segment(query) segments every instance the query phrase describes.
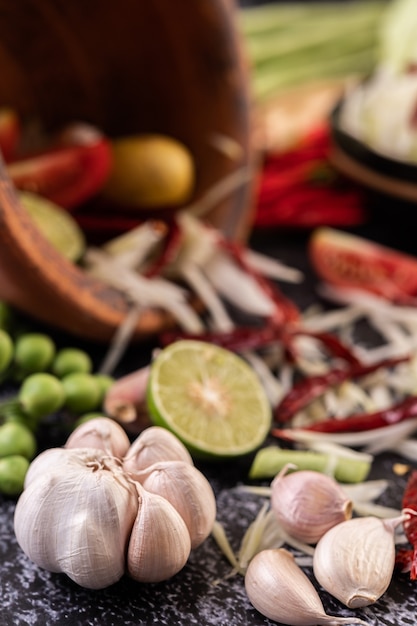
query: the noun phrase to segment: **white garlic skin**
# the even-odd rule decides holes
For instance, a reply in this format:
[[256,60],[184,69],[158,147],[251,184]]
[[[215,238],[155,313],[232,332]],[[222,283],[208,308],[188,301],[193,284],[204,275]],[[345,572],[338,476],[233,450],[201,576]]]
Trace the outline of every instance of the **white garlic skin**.
[[313,584],[296,563],[292,554],[286,550],[281,548],[261,551],[250,561],[245,577],[245,588],[249,599],[253,606],[263,615],[282,624],[293,626],[314,626],[325,624],[332,626],[339,624],[366,624],[358,618],[345,618],[329,616],[325,613],[321,600]]
[[136,475],[138,480],[147,491],[160,495],[170,502],[179,513],[184,520],[190,535],[192,549],[197,547],[211,534],[216,517],[216,502],[213,490],[208,480],[195,466],[183,461],[167,461],[153,464],[146,470]]
[[324,589],[350,608],[357,608],[367,606],[377,601],[387,589],[391,581],[395,562],[395,553],[394,530],[396,525],[400,523],[401,518],[394,520],[384,520],[374,517],[364,517],[351,519],[336,526],[328,531],[318,543],[315,549],[313,560],[313,569],[315,577]]
[[170,578],[180,571],[187,562],[191,549],[191,539],[184,521],[180,515],[166,499],[158,495],[150,493],[140,488],[138,511],[132,530],[128,547],[127,558],[127,570],[130,577],[139,582],[152,583],[159,582]]
[[183,444],[173,433],[162,427],[156,426],[152,426],[143,431],[133,442],[127,452],[123,461],[124,470],[129,473],[134,477],[139,472],[160,461],[183,461],[193,466],[193,461],[191,456],[187,449]]
[[123,458],[130,446],[130,441],[124,429],[116,422],[112,419],[104,416],[91,419],[79,425],[71,434],[68,438],[65,444],[65,448],[82,448],[87,447],[100,449],[111,455],[121,459]]
[[24,486],[25,490],[31,482],[37,478],[44,476],[46,473],[71,461],[67,451],[63,448],[50,448],[43,451],[34,458],[30,464],[25,477]]
[[130,534],[137,512],[137,497],[135,487],[120,474],[120,466],[100,450],[84,451],[83,457],[77,456],[77,451],[69,449],[66,453],[68,457],[67,462],[53,470],[34,476],[17,501],[14,519],[15,535],[22,550],[38,566],[52,572],[64,573],[81,586],[93,589],[104,588],[118,581],[125,572],[125,556]]
[[300,541],[310,544],[314,544],[334,525],[351,518],[352,512],[352,503],[335,479],[316,471],[306,470],[302,470],[287,474],[281,471],[271,483],[271,507],[282,528],[290,535]]

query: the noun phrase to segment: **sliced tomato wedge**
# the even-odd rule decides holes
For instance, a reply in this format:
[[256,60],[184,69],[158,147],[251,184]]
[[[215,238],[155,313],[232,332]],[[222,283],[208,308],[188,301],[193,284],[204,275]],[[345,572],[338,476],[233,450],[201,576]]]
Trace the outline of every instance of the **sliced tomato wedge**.
[[0,151],[5,161],[7,162],[13,159],[17,151],[17,147],[20,139],[21,131],[21,127],[19,118],[16,112],[12,109],[4,107],[5,108],[0,108]]
[[75,133],[69,134],[64,134],[62,139],[43,152],[25,157],[8,164],[7,168],[8,173],[16,187],[21,190],[34,192],[67,209],[74,209],[92,197],[100,191],[109,174],[112,162],[110,141],[99,132],[83,133]]
[[309,257],[316,272],[321,279],[337,287],[360,289],[382,296],[392,301],[404,303],[417,296],[417,259],[412,256],[352,234],[329,228],[320,228],[313,232],[309,242]]

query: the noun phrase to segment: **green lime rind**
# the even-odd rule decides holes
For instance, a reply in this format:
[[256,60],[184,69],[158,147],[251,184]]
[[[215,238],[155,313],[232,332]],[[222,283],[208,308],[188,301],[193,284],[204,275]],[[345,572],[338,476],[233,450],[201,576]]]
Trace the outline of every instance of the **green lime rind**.
[[19,199],[38,229],[54,248],[70,261],[77,262],[82,256],[85,250],[86,244],[85,237],[83,232],[74,219],[66,210],[43,197],[31,192],[21,191],[19,194]]
[[[223,348],[202,341],[182,340],[172,344],[160,352],[151,365],[147,391],[148,410],[152,422],[173,432],[184,444],[193,456],[212,460],[236,458],[250,454],[261,446],[270,430],[272,414],[270,405],[262,385],[253,369],[239,356]],[[208,398],[210,405],[208,409],[205,402]]]

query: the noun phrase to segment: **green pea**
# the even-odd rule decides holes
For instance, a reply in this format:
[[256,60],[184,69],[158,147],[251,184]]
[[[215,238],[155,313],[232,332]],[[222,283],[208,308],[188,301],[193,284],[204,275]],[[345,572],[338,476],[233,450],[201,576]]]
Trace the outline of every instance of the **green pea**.
[[37,419],[44,417],[53,413],[62,407],[65,399],[64,389],[60,380],[51,374],[41,372],[30,375],[26,378],[22,384],[18,395],[18,399],[24,411],[30,416]]
[[8,367],[12,361],[14,348],[13,342],[10,336],[4,329],[0,328],[0,372],[4,372]]
[[101,388],[94,375],[85,373],[74,373],[66,375],[62,380],[62,384],[64,389],[65,399],[65,406],[75,413],[83,413],[95,410],[99,406],[101,398]]
[[23,491],[25,478],[29,467],[29,462],[27,458],[19,455],[12,455],[7,457],[0,459],[0,492],[9,496],[18,496]]
[[101,395],[101,401],[103,400],[107,392],[114,382],[114,378],[108,375],[102,374],[95,374],[94,376],[100,387]]
[[55,344],[51,338],[47,335],[42,333],[25,333],[19,337],[16,341],[14,358],[17,366],[25,372],[31,373],[42,372],[48,369],[51,364],[54,357],[56,349]]
[[74,372],[91,373],[93,366],[90,356],[83,350],[75,348],[64,348],[59,350],[54,359],[52,366],[52,371],[57,377],[62,378],[67,375]]
[[4,457],[12,455],[20,455],[30,460],[35,455],[37,445],[36,440],[31,430],[23,424],[15,422],[8,422],[0,426],[0,457]]

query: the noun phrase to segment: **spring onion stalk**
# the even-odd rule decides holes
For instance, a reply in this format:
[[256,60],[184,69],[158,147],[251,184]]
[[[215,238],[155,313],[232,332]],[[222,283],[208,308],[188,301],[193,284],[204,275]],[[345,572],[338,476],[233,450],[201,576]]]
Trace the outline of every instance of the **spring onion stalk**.
[[251,8],[241,9],[239,16],[239,24],[246,45],[248,58],[252,68],[253,90],[255,100],[262,101],[288,88],[307,82],[332,78],[339,79],[353,76],[362,77],[371,72],[375,66],[378,48],[381,18],[389,0],[349,0],[342,5],[318,1],[307,3],[273,3]]
[[[252,463],[249,473],[249,479],[256,479],[273,477],[284,467],[289,464],[293,464],[300,470],[313,470],[321,472],[326,472],[329,466],[332,461],[331,454],[322,453],[305,450],[292,450],[279,448],[278,446],[268,446],[258,451]],[[339,456],[335,459],[333,471],[335,479],[341,482],[348,483],[357,483],[365,480],[370,470],[372,462],[372,457],[368,455],[358,455],[355,457],[347,457]]]

